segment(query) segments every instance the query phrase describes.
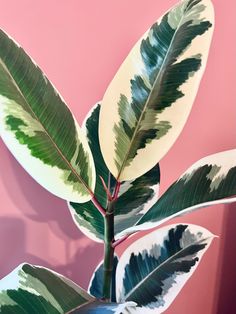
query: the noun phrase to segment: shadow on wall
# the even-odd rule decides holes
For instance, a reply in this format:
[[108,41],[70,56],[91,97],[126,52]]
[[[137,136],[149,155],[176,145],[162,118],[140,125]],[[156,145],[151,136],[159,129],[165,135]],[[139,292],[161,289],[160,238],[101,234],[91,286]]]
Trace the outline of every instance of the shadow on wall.
[[[92,273],[98,262],[97,257],[101,255],[101,247],[97,246],[91,250],[87,250],[86,241],[83,241],[83,245],[69,261],[66,265],[52,265],[45,260],[38,257],[27,252],[26,227],[22,219],[9,217],[2,217],[0,220],[0,249],[1,253],[0,264],[0,278],[5,276],[21,263],[26,262],[47,267],[70,278],[77,283],[81,285],[85,288],[87,288],[88,282],[92,274]],[[92,253],[93,259],[89,258]]]
[[[2,277],[11,271],[20,263],[27,262],[48,267],[70,278],[81,285],[86,288],[93,270],[100,261],[102,254],[102,246],[91,241],[80,232],[75,225],[70,214],[65,201],[58,198],[49,193],[30,177],[25,171],[11,155],[9,151],[1,144],[1,150],[4,162],[4,166],[1,162],[0,179],[4,185],[11,200],[22,215],[22,219],[18,216],[5,217],[6,208],[0,218],[0,248],[1,252],[0,267],[0,276]],[[41,254],[39,258],[36,250],[40,243],[35,243],[35,248],[34,252],[28,252],[27,247],[29,232],[33,228],[27,228],[31,220],[40,225],[43,223],[45,231],[45,223],[50,231],[56,236],[50,240],[56,251],[58,243],[64,243],[63,252],[57,253],[57,257],[52,258],[52,251],[49,256]],[[66,256],[66,264],[60,260],[60,256]]]
[[1,167],[1,179],[5,186],[7,191],[15,205],[23,215],[32,220],[39,222],[56,222],[51,226],[51,231],[55,233],[56,236],[62,238],[66,235],[73,239],[78,239],[78,231],[76,227],[72,228],[71,225],[71,217],[65,201],[49,193],[35,181],[30,176],[12,156],[6,148],[4,149],[4,164],[7,160],[7,166],[6,164]]
[[236,203],[232,203],[232,204],[225,206],[225,215],[224,222],[221,239],[221,244],[220,253],[219,260],[220,258],[219,274],[217,286],[218,291],[215,298],[215,309],[214,314],[236,314],[236,294],[235,296],[236,288]]
[[26,234],[25,225],[22,219],[11,217],[0,217],[0,249],[1,253],[0,264],[0,277],[4,276],[14,269],[17,265],[23,262],[28,261],[37,265],[41,264],[47,267],[50,267],[50,264],[39,258],[28,253],[26,247]]

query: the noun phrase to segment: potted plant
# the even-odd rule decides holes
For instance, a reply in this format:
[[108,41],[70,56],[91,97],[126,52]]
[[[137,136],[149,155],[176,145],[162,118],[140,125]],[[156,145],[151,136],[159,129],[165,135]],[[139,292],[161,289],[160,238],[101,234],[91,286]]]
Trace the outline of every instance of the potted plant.
[[205,206],[236,201],[236,150],[225,151],[203,158],[191,167],[158,199],[157,192],[160,180],[159,160],[165,155],[180,133],[190,112],[205,67],[213,29],[214,17],[211,0],[183,0],[168,11],[144,34],[131,51],[109,86],[102,101],[96,104],[88,114],[81,129],[70,111],[58,93],[43,73],[24,51],[1,30],[0,35],[0,130],[2,139],[19,162],[32,177],[50,192],[66,200],[74,220],[79,229],[95,241],[104,243],[104,259],[94,271],[87,292],[69,279],[46,268],[24,263],[0,281],[0,308],[2,313],[162,313],[171,303],[195,270],[214,237],[209,231],[197,225],[185,224],[172,224],[150,232],[130,245],[120,258],[114,253],[117,246],[133,234],[154,228],[171,218]]

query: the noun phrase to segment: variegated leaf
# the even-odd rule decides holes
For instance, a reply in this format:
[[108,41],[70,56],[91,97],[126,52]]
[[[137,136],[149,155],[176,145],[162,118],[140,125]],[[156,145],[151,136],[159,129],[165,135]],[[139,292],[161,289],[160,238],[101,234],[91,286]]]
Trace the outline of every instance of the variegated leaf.
[[99,243],[102,243],[104,239],[104,220],[102,215],[96,208],[91,201],[84,204],[82,207],[80,203],[76,203],[70,202],[72,203],[68,203],[68,207],[72,216],[73,220],[82,233],[83,233],[92,240]]
[[[129,227],[133,226],[147,211],[157,200],[160,177],[160,170],[158,164],[155,167],[138,179],[126,182],[122,182],[119,194],[119,198],[115,206],[115,235]],[[107,203],[107,197],[100,179],[101,176],[112,194],[115,187],[116,182],[114,178],[110,173],[105,164],[100,149],[98,134],[98,124],[99,120],[100,104],[96,104],[86,117],[82,128],[86,134],[92,153],[94,157],[97,176],[95,192],[95,195],[101,205],[106,209]],[[77,226],[89,237],[95,241],[100,242],[103,240],[104,232],[104,224],[102,215],[96,209],[91,201],[83,204],[69,203],[69,207],[74,220]]]
[[87,305],[80,307],[77,309],[69,313],[70,314],[131,314],[136,313],[135,309],[136,307],[136,303],[132,302],[127,302],[123,304],[110,303],[94,302]]
[[[103,260],[96,268],[90,281],[88,289],[89,294],[90,294],[97,298],[98,299],[102,299],[103,297],[103,279],[104,277]],[[116,274],[116,270],[118,262],[118,258],[115,254],[113,264],[112,285],[111,301],[116,303],[116,280],[115,282]]]
[[200,208],[216,204],[221,204],[235,202],[236,200],[236,149],[233,150],[225,151],[208,156],[200,160],[194,164],[176,181],[170,187],[150,209],[137,223],[134,227],[129,228],[119,235],[120,237],[125,234],[129,234],[141,230],[153,228],[174,217],[179,216]]
[[25,169],[35,180],[52,193],[66,200],[77,202],[85,202],[90,199],[95,183],[95,170],[92,156],[88,144],[75,119],[56,90],[38,67],[20,47],[2,31],[0,31],[0,133],[3,140],[9,149],[19,162]]
[[23,264],[19,266],[11,273],[0,281],[0,313],[5,314],[52,314],[63,314],[77,307],[94,301],[95,299],[82,289],[70,280],[48,269],[41,267],[28,264]]
[[183,0],[158,20],[144,35],[136,44],[120,68],[107,90],[102,101],[99,129],[99,133],[101,148],[106,164],[111,172],[119,181],[135,179],[153,167],[166,153],[179,135],[187,119],[197,92],[200,81],[204,71],[212,35],[214,15],[211,0]]
[[138,240],[129,247],[120,258],[117,268],[117,272],[116,281],[117,285],[116,294],[118,303],[132,300],[138,304],[135,313],[146,314],[152,313],[154,314],[163,313],[170,305],[195,270],[201,259],[211,243],[213,236],[209,231],[201,227],[193,225],[170,225],[155,231]]

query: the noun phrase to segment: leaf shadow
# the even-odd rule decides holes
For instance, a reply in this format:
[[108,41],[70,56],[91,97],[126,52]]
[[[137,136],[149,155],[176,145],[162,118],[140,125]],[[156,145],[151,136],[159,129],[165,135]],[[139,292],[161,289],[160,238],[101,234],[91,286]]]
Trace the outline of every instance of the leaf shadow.
[[0,249],[1,253],[0,264],[0,278],[4,277],[15,268],[15,267],[24,262],[29,262],[38,265],[42,265],[42,266],[51,268],[52,266],[44,260],[31,254],[27,253],[26,236],[26,230],[24,221],[22,219],[14,217],[6,217],[0,217]]
[[102,259],[102,253],[103,250],[101,245],[95,245],[93,248],[92,252],[88,252],[87,248],[85,247],[84,246],[84,250],[79,249],[75,254],[71,260],[71,262],[66,265],[62,265],[57,267],[57,270],[59,273],[66,274],[66,276],[87,290],[90,279],[92,276],[93,272],[99,263]]
[[[42,265],[60,273],[86,288],[92,272],[102,257],[102,246],[92,241],[83,235],[74,223],[65,201],[49,193],[35,181],[29,175],[14,158],[3,144],[0,138],[0,144],[2,159],[4,162],[0,163],[0,179],[14,206],[18,209],[20,214],[37,223],[47,223],[50,230],[55,236],[63,241],[65,250],[61,255],[66,255],[66,260],[65,264],[55,260],[50,264],[44,258],[40,258],[27,252],[27,238],[26,229],[28,222],[15,216],[11,217],[0,217],[0,234],[1,238],[0,247],[1,253],[0,266],[1,268],[0,275],[5,276],[19,264],[23,262],[27,262],[38,265]],[[74,254],[71,254],[71,244],[75,247]],[[57,245],[56,238],[52,244]]]
[[0,266],[0,279],[4,277],[12,271],[21,263],[25,262],[49,268],[69,278],[84,288],[87,289],[89,281],[94,270],[102,257],[102,247],[98,245],[93,248],[91,252],[86,249],[91,248],[90,239],[84,238],[80,243],[82,244],[73,257],[69,259],[67,264],[61,265],[63,264],[54,265],[39,257],[29,253],[27,250],[27,246],[26,227],[25,223],[22,219],[14,217],[0,217],[0,249],[1,253]]
[[34,221],[41,223],[49,223],[51,229],[57,237],[63,238],[65,235],[73,239],[77,239],[81,236],[73,222],[65,201],[53,195],[47,191],[33,179],[31,177],[14,158],[6,148],[2,144],[1,150],[4,161],[4,165],[1,165],[0,177],[12,201],[24,216]]

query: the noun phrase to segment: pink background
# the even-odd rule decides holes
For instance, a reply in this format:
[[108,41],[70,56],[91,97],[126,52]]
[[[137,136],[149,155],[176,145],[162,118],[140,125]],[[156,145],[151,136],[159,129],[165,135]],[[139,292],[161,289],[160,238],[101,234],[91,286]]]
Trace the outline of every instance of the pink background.
[[[36,61],[61,93],[80,122],[93,104],[102,98],[104,91],[133,44],[156,19],[177,1],[173,0],[158,1],[154,0],[137,1],[131,0],[107,1],[45,0],[37,1],[25,0],[17,1],[1,1],[0,26],[19,42]],[[93,269],[102,257],[102,246],[92,242],[77,230],[72,221],[65,202],[51,195],[31,179],[9,153],[2,142],[0,142],[0,193],[1,199],[0,222],[0,275],[4,276],[20,263],[24,261],[47,266],[72,278],[86,288]],[[162,177],[162,192],[189,166],[195,161],[206,155],[235,147],[236,130],[235,123],[236,119],[235,92],[236,49],[235,34],[236,25],[235,10],[236,6],[234,0],[223,1],[213,0],[216,13],[216,28],[207,68],[189,120],[179,139],[161,163]],[[210,207],[174,220],[178,222],[191,222],[207,227],[210,231],[220,236],[213,244],[196,272],[166,313],[173,314],[197,313],[212,314],[234,314],[236,307],[235,293],[236,287],[236,248],[235,235],[236,213],[233,209],[236,205]],[[119,249],[119,253],[125,248],[125,244]]]

